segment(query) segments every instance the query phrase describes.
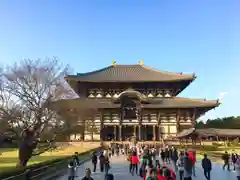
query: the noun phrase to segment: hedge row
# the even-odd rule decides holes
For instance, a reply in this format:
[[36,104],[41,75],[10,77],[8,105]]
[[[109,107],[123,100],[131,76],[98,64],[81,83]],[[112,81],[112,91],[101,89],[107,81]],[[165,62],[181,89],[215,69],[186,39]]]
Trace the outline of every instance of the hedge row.
[[[58,168],[62,168],[66,167],[65,164],[68,163],[70,158],[72,158],[72,156],[66,156],[68,157],[59,158],[51,160],[46,161],[39,163],[27,166],[25,170],[24,170],[17,168],[8,170],[0,174],[0,179],[4,180],[6,178],[10,178],[10,179],[8,180],[16,180],[14,179],[21,180],[22,178],[25,180],[25,172],[30,171],[36,171],[37,173],[38,169],[44,168],[44,167],[48,167],[47,170],[50,170],[49,166],[52,166],[56,164],[59,164],[60,167],[55,168],[58,170],[62,170]],[[84,156],[86,160],[86,157],[89,157],[85,155],[88,155],[92,152],[97,150],[100,148],[95,148],[97,149],[92,149],[90,150],[79,154],[80,158],[80,160],[84,160]],[[39,171],[39,174],[43,172],[41,171]],[[22,176],[18,176],[22,174],[24,175]],[[15,176],[17,176],[18,177],[13,177]],[[12,177],[11,179],[10,177]],[[36,179],[38,179],[37,177]],[[74,152],[73,153],[74,155]]]
[[202,151],[216,151],[219,147],[219,145],[177,145],[179,146],[174,146],[177,148],[182,150],[189,149],[197,150]]

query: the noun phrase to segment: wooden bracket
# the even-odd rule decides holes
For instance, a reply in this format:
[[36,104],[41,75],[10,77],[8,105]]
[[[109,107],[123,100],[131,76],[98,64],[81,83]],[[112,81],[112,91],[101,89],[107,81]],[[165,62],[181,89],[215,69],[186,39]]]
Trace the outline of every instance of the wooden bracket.
[[158,124],[159,126],[161,122],[160,121],[161,114],[162,113],[158,112],[157,118],[158,122]]
[[196,118],[197,108],[194,108],[192,119],[193,123],[192,121],[193,125],[194,128],[196,123]]
[[177,127],[177,131],[180,131],[180,121],[179,123],[180,115],[180,109],[178,109],[177,112],[176,117]]

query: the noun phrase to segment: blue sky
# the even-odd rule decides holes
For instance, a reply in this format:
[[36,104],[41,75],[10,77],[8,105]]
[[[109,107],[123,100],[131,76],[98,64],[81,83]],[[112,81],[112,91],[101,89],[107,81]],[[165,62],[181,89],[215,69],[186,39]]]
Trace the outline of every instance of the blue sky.
[[239,105],[240,99],[239,95],[240,85],[239,77],[240,53],[240,1],[236,0],[182,0],[158,0],[154,1],[130,0],[83,0],[79,1],[45,0],[0,0],[0,63],[7,64],[26,58],[36,59],[57,56],[64,64],[69,64],[77,72],[86,72],[110,65],[113,59],[120,64],[136,64],[141,59],[145,64],[154,68],[176,72],[195,73],[199,77],[180,95],[185,97],[215,99],[220,98],[222,103],[220,107],[207,113],[202,119],[235,115],[239,115]]

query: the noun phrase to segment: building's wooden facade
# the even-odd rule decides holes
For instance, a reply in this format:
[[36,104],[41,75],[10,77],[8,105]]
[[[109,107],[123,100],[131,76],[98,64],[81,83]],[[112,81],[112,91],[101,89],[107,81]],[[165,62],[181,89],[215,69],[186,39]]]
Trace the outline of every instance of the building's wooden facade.
[[[200,100],[175,97],[182,91],[197,77],[194,74],[186,75],[182,73],[172,73],[163,71],[155,70],[146,66],[141,63],[138,65],[118,65],[114,63],[110,66],[93,72],[67,76],[66,79],[69,84],[80,97],[79,99],[69,100],[76,109],[79,105],[98,104],[98,113],[94,115],[94,118],[89,118],[92,123],[91,126],[95,126],[99,131],[90,134],[86,132],[82,137],[86,139],[103,140],[108,140],[112,139],[119,140],[125,140],[131,136],[136,136],[138,140],[148,140],[166,138],[170,136],[174,136],[183,129],[193,127],[197,118],[198,118],[206,112],[219,105],[218,100],[210,101],[203,99]],[[78,135],[74,138],[80,139]]]

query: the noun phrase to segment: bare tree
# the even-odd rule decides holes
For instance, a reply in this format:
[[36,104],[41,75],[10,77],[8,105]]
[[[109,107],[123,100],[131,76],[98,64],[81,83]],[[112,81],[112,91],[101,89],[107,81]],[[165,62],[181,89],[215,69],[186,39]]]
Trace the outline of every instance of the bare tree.
[[69,68],[60,65],[57,59],[53,58],[54,59],[38,60],[24,60],[9,67],[1,71],[0,78],[0,98],[1,102],[0,107],[0,125],[4,124],[8,126],[16,135],[20,139],[19,144],[19,160],[18,167],[25,167],[30,158],[35,155],[38,155],[53,147],[54,141],[57,135],[67,130],[63,123],[67,123],[63,118],[56,113],[56,111],[50,108],[52,102],[60,99],[69,98],[76,96],[72,90],[68,86],[64,80],[64,76],[68,73]]
[[92,134],[92,138],[95,132],[97,132],[97,129],[94,123],[95,116],[98,112],[99,108],[98,110],[99,105],[96,101],[96,103],[80,103],[76,105],[71,104],[71,101],[63,100],[59,101],[57,101],[53,103],[52,104],[52,108],[59,112],[59,116],[60,114],[65,120],[66,118],[65,127],[66,125],[68,127],[68,131],[67,135],[79,133],[82,134],[82,141],[85,132],[88,132]]

